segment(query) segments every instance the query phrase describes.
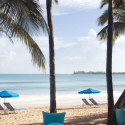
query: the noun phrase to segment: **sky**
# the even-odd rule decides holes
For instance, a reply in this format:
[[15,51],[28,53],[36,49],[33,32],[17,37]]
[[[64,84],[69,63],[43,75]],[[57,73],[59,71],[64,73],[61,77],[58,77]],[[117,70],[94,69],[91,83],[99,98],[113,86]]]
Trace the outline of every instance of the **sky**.
[[[101,10],[99,8],[101,0],[59,0],[58,5],[54,4],[52,8],[53,20],[54,35],[55,49],[55,74],[73,74],[74,71],[86,71],[84,72],[93,71],[106,71],[106,41],[101,41],[97,38],[97,34],[104,26],[98,26],[97,19],[103,12],[107,7]],[[44,74],[43,70],[32,64],[32,60],[31,55],[27,49],[27,47],[19,41],[15,40],[12,44],[9,39],[5,37],[0,37],[0,73],[3,74]],[[124,50],[125,42],[125,35],[120,36],[113,47],[113,57],[112,72],[125,72],[125,48]],[[49,51],[48,34],[43,34],[40,36],[34,36],[33,38],[37,43],[41,49],[46,59],[46,73],[49,74]],[[47,21],[46,12],[46,0],[39,0],[40,4],[44,11],[44,17]]]

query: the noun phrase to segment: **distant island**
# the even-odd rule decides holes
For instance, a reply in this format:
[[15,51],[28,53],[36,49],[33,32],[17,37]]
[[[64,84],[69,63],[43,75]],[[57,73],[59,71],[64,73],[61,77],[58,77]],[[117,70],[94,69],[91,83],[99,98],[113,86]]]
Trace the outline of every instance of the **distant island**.
[[[74,74],[106,74],[106,72],[100,71],[95,72],[91,71],[87,72],[83,71],[74,71],[73,75]],[[125,72],[114,72],[111,74],[125,74]]]

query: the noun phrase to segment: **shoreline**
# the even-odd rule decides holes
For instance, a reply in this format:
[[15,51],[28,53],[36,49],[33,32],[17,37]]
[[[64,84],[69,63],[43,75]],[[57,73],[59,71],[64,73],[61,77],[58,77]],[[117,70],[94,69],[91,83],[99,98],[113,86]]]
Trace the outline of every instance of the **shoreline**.
[[[22,96],[21,94],[18,98],[8,98],[7,97],[6,102],[8,102],[13,105],[23,105],[38,104],[49,104],[50,100],[50,96],[49,98],[50,95],[44,95],[40,94],[42,95],[36,94],[38,95],[28,95],[24,96],[26,95]],[[80,103],[84,102],[82,100],[82,98],[86,98],[89,102],[89,95],[87,94],[79,94],[75,93],[71,94],[73,93],[69,94],[71,93],[67,94],[68,93],[64,94],[60,94],[60,93],[56,95],[56,100],[57,104],[61,104],[74,103],[72,104],[76,103]],[[91,98],[94,98],[98,103],[101,102],[106,103],[107,101],[107,93],[101,93],[99,94],[91,94]],[[120,96],[121,96],[122,92],[115,92],[114,95],[114,101],[117,101]],[[0,100],[0,104],[2,104],[3,106],[4,98],[1,98]]]

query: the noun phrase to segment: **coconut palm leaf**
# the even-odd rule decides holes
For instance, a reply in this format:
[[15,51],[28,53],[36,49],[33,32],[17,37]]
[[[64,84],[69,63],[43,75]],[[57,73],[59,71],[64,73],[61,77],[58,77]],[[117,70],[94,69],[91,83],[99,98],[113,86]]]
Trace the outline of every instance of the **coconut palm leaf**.
[[[49,29],[42,15],[42,11],[39,5],[38,5],[36,1],[32,0],[0,0],[0,26],[1,32],[5,32],[8,37],[11,38],[17,37],[17,39],[19,39],[23,42],[24,42],[32,56],[32,60],[33,64],[38,64],[36,65],[40,68],[41,66],[45,71],[45,58],[42,52],[36,42],[32,39],[31,35],[35,34],[39,32],[49,31]],[[41,26],[41,30],[40,28]]]
[[[0,0],[0,10],[5,14],[16,22],[24,28],[28,33],[33,33],[31,34],[38,33],[38,29],[40,33],[42,31],[43,31],[43,32],[47,30],[48,32],[49,30],[49,29],[44,18],[43,17],[43,12],[41,8],[38,3],[34,0]],[[42,30],[41,29],[42,26]]]
[[103,25],[107,22],[108,18],[108,10],[105,10],[103,14],[97,19],[98,25]]
[[100,5],[100,9],[104,7],[104,6],[108,4],[109,1],[107,0],[102,0]]
[[[121,22],[114,22],[113,25],[113,44],[114,44],[118,37],[123,34],[125,33],[125,23]],[[97,35],[97,37],[101,40],[106,40],[107,38],[107,32],[108,26],[104,27]]]
[[114,0],[114,8],[121,8],[123,10],[124,9],[124,5],[123,0]]
[[[121,22],[125,21],[125,11],[124,11],[120,8],[115,9],[114,7],[113,12],[113,20],[116,21]],[[107,23],[108,19],[108,10],[105,10],[103,14],[97,19],[98,25],[103,25]]]
[[118,22],[125,22],[125,11],[123,10],[119,10],[115,12],[114,15],[114,19]]
[[[27,32],[18,24],[13,21],[11,24],[13,25],[9,26],[9,31],[14,31],[14,34],[10,34],[13,32],[8,32],[6,33],[9,38],[16,37],[22,41],[27,47],[32,56],[32,61],[35,66],[35,64],[40,68],[41,66],[44,70],[45,72],[45,58],[42,52],[37,44]],[[5,25],[3,25],[1,29],[5,29],[5,31],[6,31],[8,27],[7,24]]]
[[[124,7],[123,0],[113,0],[113,8],[117,8],[122,7],[123,8]],[[104,6],[108,5],[109,0],[102,0],[100,5],[100,9],[102,9]]]
[[53,0],[54,2],[54,3],[58,4],[58,0]]
[[5,33],[8,38],[9,38],[12,43],[13,43],[13,39],[12,41],[11,35],[10,37],[4,29],[0,27],[0,32]]

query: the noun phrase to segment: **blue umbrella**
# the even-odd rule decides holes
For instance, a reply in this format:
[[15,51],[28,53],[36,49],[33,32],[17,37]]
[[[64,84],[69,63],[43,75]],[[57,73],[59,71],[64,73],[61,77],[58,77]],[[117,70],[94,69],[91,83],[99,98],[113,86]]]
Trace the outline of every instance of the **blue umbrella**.
[[3,98],[4,98],[4,102],[5,102],[5,98],[18,97],[19,97],[19,95],[15,93],[6,91],[2,91],[1,93],[0,91],[0,97]]
[[78,92],[78,94],[89,94],[89,98],[90,98],[90,94],[94,93],[92,94],[97,93],[101,93],[101,91],[96,90],[89,88],[90,89],[83,90]]

